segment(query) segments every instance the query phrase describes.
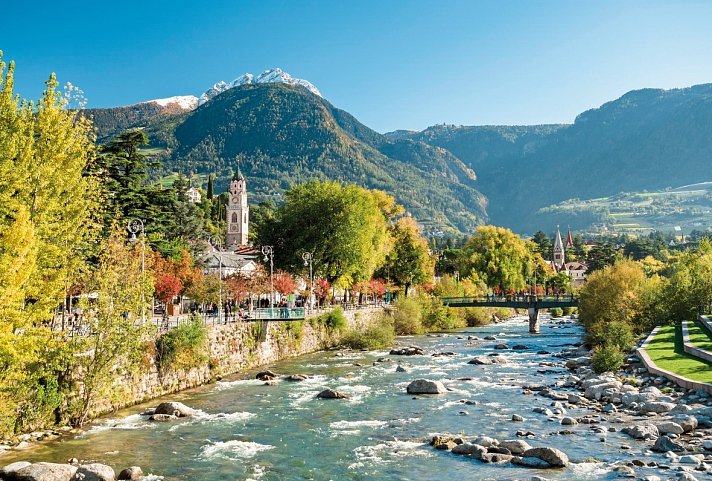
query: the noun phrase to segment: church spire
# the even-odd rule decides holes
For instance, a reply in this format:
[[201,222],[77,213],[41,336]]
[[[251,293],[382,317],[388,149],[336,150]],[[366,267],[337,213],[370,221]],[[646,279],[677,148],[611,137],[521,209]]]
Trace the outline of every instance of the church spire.
[[556,270],[559,271],[564,266],[565,262],[564,252],[565,252],[564,246],[559,228],[557,224],[557,229],[553,251],[553,263]]
[[232,180],[244,180],[244,177],[241,171],[240,164],[240,160],[238,157],[237,162],[237,173],[234,175]]

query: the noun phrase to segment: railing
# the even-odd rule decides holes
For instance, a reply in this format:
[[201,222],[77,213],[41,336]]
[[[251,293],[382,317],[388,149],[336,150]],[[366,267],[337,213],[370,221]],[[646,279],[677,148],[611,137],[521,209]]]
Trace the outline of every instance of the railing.
[[536,296],[532,295],[520,295],[498,296],[494,295],[471,297],[445,297],[441,298],[443,304],[452,307],[497,307],[524,308],[532,307],[538,309],[542,309],[558,307],[576,307],[578,304],[578,299],[571,294],[564,294],[562,295]]
[[[231,312],[227,314],[223,311],[219,318],[216,312],[200,313],[200,317],[206,326],[222,325],[255,321],[289,321],[304,320],[307,316],[314,317],[330,311],[337,307],[347,310],[359,310],[380,308],[388,305],[383,303],[361,305],[357,304],[333,305],[318,307],[311,309],[302,307],[294,308],[275,307],[271,308],[256,308],[251,311]],[[83,337],[92,334],[90,324],[81,318],[78,322],[68,319],[62,325],[61,320],[56,319],[53,325],[55,332],[62,332],[71,337]],[[147,319],[147,323],[156,326],[158,332],[165,332],[182,324],[191,322],[192,317],[189,313],[176,316],[155,316]]]

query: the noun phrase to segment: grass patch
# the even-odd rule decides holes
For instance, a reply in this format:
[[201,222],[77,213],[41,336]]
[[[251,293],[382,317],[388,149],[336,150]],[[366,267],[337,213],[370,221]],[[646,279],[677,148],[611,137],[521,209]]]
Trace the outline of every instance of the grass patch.
[[659,367],[690,379],[701,382],[712,383],[712,363],[707,362],[684,352],[682,340],[681,326],[667,325],[661,328],[645,349],[653,362]]
[[696,347],[707,351],[712,352],[712,338],[706,328],[705,328],[698,322],[687,322],[690,343]]

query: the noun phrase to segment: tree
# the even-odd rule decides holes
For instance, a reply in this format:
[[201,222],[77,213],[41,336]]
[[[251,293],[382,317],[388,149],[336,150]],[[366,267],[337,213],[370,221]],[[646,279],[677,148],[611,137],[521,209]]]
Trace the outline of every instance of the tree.
[[380,272],[381,276],[386,275],[405,288],[406,297],[411,286],[432,279],[434,272],[434,262],[430,255],[427,241],[420,234],[420,230],[417,224],[412,218],[404,217],[389,226],[389,233],[392,239],[393,247],[386,257],[385,265]]
[[587,256],[587,264],[589,273],[602,269],[607,266],[613,265],[616,259],[616,251],[610,243],[603,243],[592,247]]
[[367,280],[383,262],[390,247],[386,223],[390,205],[384,201],[384,195],[353,185],[342,185],[336,182],[315,180],[294,187],[285,193],[285,202],[276,209],[274,220],[258,233],[260,242],[274,246],[275,265],[284,270],[297,274],[303,270],[302,252],[312,252],[314,256],[314,271],[316,276],[324,277],[339,287],[348,287],[361,280]]
[[207,190],[206,196],[208,200],[212,200],[214,196],[214,178],[212,174],[208,175]]
[[320,305],[324,305],[325,301],[328,299],[331,287],[330,282],[326,279],[321,278],[315,281],[315,286],[314,288],[315,296],[318,300]]
[[181,280],[176,275],[169,273],[166,273],[156,276],[155,289],[156,296],[158,300],[165,304],[169,304],[175,296],[176,296],[182,291],[183,287]]
[[472,276],[481,280],[489,287],[503,293],[520,291],[526,287],[531,276],[530,271],[533,267],[533,256],[525,242],[510,230],[504,228],[492,226],[483,226],[478,228],[463,248],[460,263],[460,275],[466,277]]
[[540,230],[535,233],[531,240],[535,245],[535,251],[539,253],[543,258],[549,260],[553,259],[553,243],[552,239],[548,237],[546,233]]
[[143,299],[150,299],[153,293],[152,279],[142,275],[140,246],[126,247],[123,229],[114,227],[104,244],[98,265],[88,284],[90,291],[96,293],[96,301],[83,300],[83,307],[86,314],[87,336],[74,336],[75,370],[82,373],[83,388],[74,407],[73,423],[78,426],[83,425],[97,398],[110,396],[115,388],[112,380],[120,372],[132,372],[140,364],[144,343],[154,328],[150,324],[143,325],[139,322]]
[[67,100],[58,92],[56,78],[51,74],[41,99],[36,103],[19,100],[14,91],[14,63],[8,66],[0,60],[0,433],[42,428],[54,420],[52,413],[60,404],[59,375],[67,369],[67,346],[50,328],[54,312],[74,285],[81,281],[87,270],[87,260],[95,253],[96,213],[101,197],[98,193],[96,179],[85,174],[85,168],[95,154],[90,123],[76,112],[66,109]]
[[273,275],[274,286],[275,290],[282,295],[286,295],[294,293],[296,287],[296,283],[293,276],[286,272],[278,271]]

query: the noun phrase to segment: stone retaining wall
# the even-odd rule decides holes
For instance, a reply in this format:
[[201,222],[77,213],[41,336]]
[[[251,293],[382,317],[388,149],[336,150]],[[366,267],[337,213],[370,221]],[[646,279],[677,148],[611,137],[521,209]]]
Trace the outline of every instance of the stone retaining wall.
[[702,390],[712,395],[712,384],[704,383],[692,380],[669,371],[658,367],[650,358],[645,349],[657,334],[661,326],[657,326],[650,334],[636,351],[641,360],[649,372],[656,375],[662,376],[684,388],[694,390]]
[[[322,324],[308,320],[302,321],[269,321],[239,322],[208,327],[208,361],[199,366],[188,369],[177,369],[159,370],[154,351],[147,353],[140,373],[118,377],[112,387],[113,396],[98,400],[91,410],[90,417],[95,417],[125,407],[212,382],[218,377],[272,363],[283,359],[319,351],[338,345],[346,329],[341,331],[328,328]],[[383,308],[369,308],[344,311],[349,328],[363,328],[372,322],[377,315],[383,312]],[[82,387],[80,380],[76,394],[81,395]]]
[[688,321],[683,321],[681,326],[683,341],[683,348],[685,352],[701,359],[712,362],[712,353],[703,349],[697,347],[693,345],[690,341],[689,336],[688,325]]

